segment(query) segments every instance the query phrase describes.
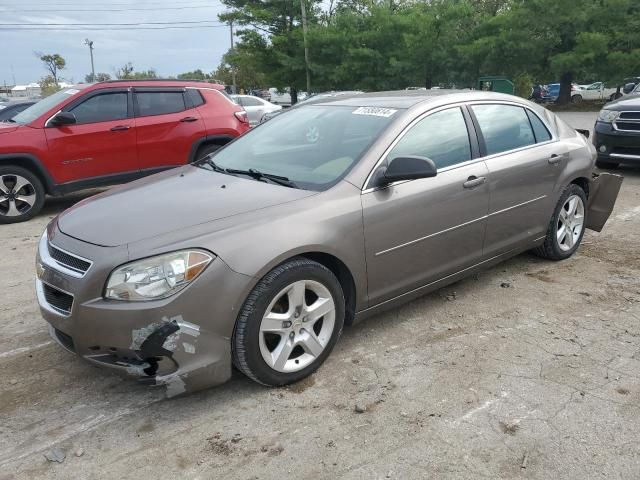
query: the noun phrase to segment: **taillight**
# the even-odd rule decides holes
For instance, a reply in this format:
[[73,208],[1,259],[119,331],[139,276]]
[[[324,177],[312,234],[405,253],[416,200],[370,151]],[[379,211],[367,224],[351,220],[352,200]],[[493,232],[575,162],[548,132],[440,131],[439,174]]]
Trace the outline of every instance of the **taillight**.
[[249,124],[248,116],[246,111],[238,111],[233,113],[235,116],[240,122]]

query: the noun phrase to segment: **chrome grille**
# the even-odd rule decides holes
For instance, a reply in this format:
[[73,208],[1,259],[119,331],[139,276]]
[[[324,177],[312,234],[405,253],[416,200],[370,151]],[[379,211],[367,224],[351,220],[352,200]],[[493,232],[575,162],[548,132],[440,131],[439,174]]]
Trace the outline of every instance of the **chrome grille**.
[[73,296],[54,287],[43,282],[42,286],[45,300],[49,305],[51,307],[57,311],[66,315],[70,315],[73,303]]
[[90,267],[92,263],[90,261],[69,253],[58,248],[49,243],[48,244],[48,251],[51,258],[57,262],[61,266],[82,275],[84,275]]
[[635,119],[640,120],[640,111],[627,111],[625,112],[621,112],[620,116],[619,118],[624,120],[625,119]]
[[619,116],[613,124],[614,129],[619,131],[634,132],[640,132],[640,111],[624,111],[620,112]]

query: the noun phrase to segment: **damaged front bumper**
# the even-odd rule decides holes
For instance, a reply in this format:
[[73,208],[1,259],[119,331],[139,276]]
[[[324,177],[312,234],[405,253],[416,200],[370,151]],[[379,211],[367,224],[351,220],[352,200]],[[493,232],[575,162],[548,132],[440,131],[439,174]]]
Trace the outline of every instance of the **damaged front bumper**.
[[587,209],[587,218],[586,228],[599,232],[602,230],[613,209],[619,193],[623,180],[623,176],[607,173],[593,173],[592,178],[589,183],[589,193]]
[[[51,226],[40,241],[36,265],[36,292],[42,315],[49,324],[52,337],[63,347],[92,363],[153,384],[167,386],[166,392],[169,397],[206,388],[225,382],[231,375],[231,336],[241,299],[238,294],[247,288],[251,278],[232,271],[221,259],[215,259],[189,287],[168,298],[145,302],[124,302],[104,299],[102,294],[106,280],[114,267],[129,261],[127,247],[100,247],[66,236]],[[83,273],[68,268],[69,264],[78,265],[69,256],[86,260],[91,266]]]

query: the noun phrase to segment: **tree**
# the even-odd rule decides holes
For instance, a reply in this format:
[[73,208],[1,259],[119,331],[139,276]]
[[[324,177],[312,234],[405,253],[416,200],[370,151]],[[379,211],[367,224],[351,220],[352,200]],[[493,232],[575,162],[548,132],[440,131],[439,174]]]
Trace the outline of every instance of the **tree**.
[[[250,27],[246,29],[238,29],[237,33],[240,39],[236,48],[242,54],[249,55],[255,69],[263,74],[269,85],[282,89],[289,87],[293,103],[297,102],[297,93],[306,83],[304,51],[302,32],[300,0],[281,0],[273,1],[251,0],[222,0],[231,11],[218,16],[222,22],[233,22],[239,26]],[[304,0],[307,14],[307,23],[311,26],[318,22],[320,0]],[[232,62],[238,57],[230,57],[227,59]],[[239,66],[232,63],[229,67],[236,68]]]
[[41,52],[35,52],[35,54],[42,62],[45,68],[49,73],[53,81],[53,83],[57,85],[59,82],[58,72],[66,68],[66,62],[64,58],[58,54],[44,54]]
[[89,74],[85,75],[85,83],[102,82],[111,80],[111,76],[107,73],[96,73],[94,79],[92,79],[92,74]]
[[128,62],[119,68],[114,71],[115,75],[117,79],[152,79],[159,78],[155,69],[151,69],[144,71],[135,71],[133,66],[131,62]]
[[177,78],[183,80],[209,80],[212,78],[210,74],[205,73],[200,69],[196,70],[182,73],[177,75]]
[[51,75],[47,75],[41,79],[39,83],[41,90],[41,96],[46,97],[60,90],[61,88]]

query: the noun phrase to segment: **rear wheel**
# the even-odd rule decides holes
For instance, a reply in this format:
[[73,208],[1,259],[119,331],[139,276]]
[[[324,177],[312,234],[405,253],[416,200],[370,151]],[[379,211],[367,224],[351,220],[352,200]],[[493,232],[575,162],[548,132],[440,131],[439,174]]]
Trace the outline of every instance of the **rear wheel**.
[[20,167],[10,165],[0,167],[0,224],[16,223],[25,221],[30,219],[40,211],[44,203],[45,197],[44,187],[38,177],[28,170]]
[[299,256],[277,267],[266,275],[250,293],[239,315],[232,340],[233,360],[237,368],[254,381],[271,386],[285,385],[301,380],[315,371],[329,355],[340,335],[344,321],[345,303],[342,289],[335,275],[323,265]]
[[583,97],[581,95],[577,94],[576,94],[571,97],[571,102],[575,104],[579,104],[583,101]]
[[552,260],[562,260],[571,256],[578,248],[584,234],[586,215],[586,207],[587,201],[585,193],[578,185],[571,184],[564,191],[557,204],[549,225],[544,244],[534,250],[534,253],[544,258]]

